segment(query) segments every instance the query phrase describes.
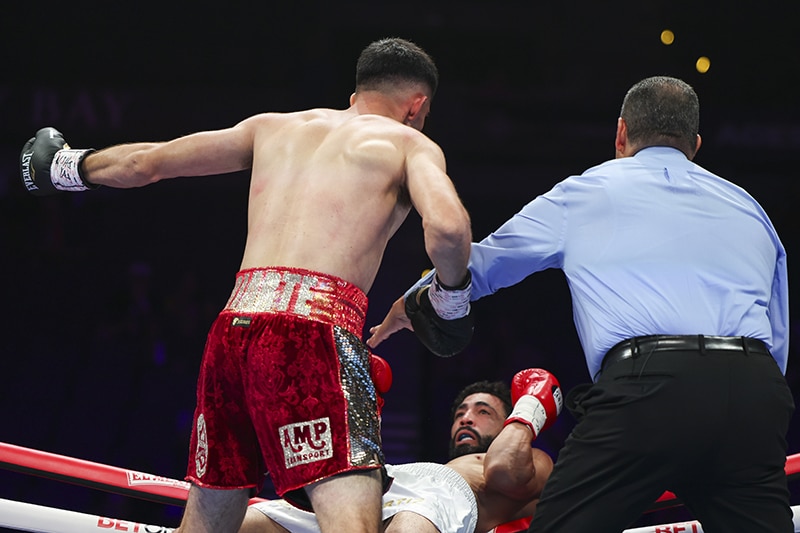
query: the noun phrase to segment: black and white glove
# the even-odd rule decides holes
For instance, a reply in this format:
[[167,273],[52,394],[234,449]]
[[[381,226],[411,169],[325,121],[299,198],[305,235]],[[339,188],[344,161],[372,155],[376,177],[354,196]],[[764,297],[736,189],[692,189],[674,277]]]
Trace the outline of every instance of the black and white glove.
[[80,167],[83,160],[94,149],[71,149],[60,132],[51,126],[39,130],[23,147],[20,157],[20,168],[22,181],[27,190],[31,193],[38,196],[45,196],[55,194],[61,191],[70,191],[74,192],[94,189],[98,187],[87,182],[82,176]]
[[431,352],[440,357],[450,357],[464,350],[471,341],[474,328],[474,315],[470,304],[471,284],[471,276],[468,271],[465,283],[455,288],[445,287],[435,275],[430,285],[424,285],[409,294],[405,300],[405,311],[418,338]]

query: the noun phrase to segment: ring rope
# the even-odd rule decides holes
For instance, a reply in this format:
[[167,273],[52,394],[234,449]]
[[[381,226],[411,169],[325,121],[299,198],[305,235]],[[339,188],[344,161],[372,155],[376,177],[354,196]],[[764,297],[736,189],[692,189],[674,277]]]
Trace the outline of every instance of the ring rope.
[[[173,533],[176,529],[162,526],[144,524],[96,515],[91,515],[77,512],[8,500],[0,499],[0,526],[25,531],[41,533],[89,533],[112,532],[145,533]],[[703,533],[702,525],[696,521],[654,525],[625,530],[621,533]],[[526,531],[529,524],[516,521],[496,527],[495,533],[516,533]],[[792,506],[794,531],[800,533],[800,506]]]
[[[184,506],[191,484],[183,481],[23,447],[0,442],[0,467],[21,473],[29,474],[169,505]],[[135,533],[167,533],[174,530],[160,526],[151,526],[19,502],[0,499],[0,525],[21,530],[49,533],[80,533],[105,530],[128,531]],[[684,531],[688,533],[703,533],[698,521],[670,524],[627,530],[623,533],[655,533]],[[785,470],[788,480],[800,477],[800,453],[786,457]],[[680,502],[673,493],[666,491],[647,512],[669,507],[679,506]],[[495,533],[511,533],[527,529],[530,517],[499,526]],[[800,506],[792,506],[793,518],[796,532],[800,533]],[[262,498],[251,498],[249,504],[265,500]]]
[[[0,442],[0,467],[19,472],[53,479],[166,504],[184,506],[191,485],[187,482],[111,466]],[[800,453],[786,457],[785,471],[790,481],[800,474]],[[680,505],[675,495],[668,491],[658,498],[650,510],[657,510],[667,507]]]
[[106,532],[113,533],[117,532],[144,533],[172,533],[175,529],[87,514],[61,509],[3,499],[0,499],[0,526],[17,530],[42,533],[91,533]]
[[[164,504],[179,506],[184,506],[191,486],[188,482],[112,466],[0,442],[0,468],[78,485]],[[263,498],[251,498],[250,503],[263,500]]]

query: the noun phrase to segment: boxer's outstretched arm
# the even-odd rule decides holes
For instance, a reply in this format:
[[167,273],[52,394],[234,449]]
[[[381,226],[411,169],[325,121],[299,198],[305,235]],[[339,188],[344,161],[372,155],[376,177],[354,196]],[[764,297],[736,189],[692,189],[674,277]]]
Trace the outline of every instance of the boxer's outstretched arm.
[[82,174],[85,180],[91,184],[122,188],[139,187],[165,179],[186,176],[203,176],[230,173],[248,168],[252,165],[253,141],[252,118],[233,127],[221,130],[195,133],[166,142],[125,144],[109,147],[90,154],[83,159]]
[[53,127],[41,128],[23,147],[20,157],[21,178],[26,189],[33,194],[42,196],[66,191],[77,192],[92,189],[102,185],[119,188],[139,187],[165,179],[186,176],[203,176],[229,173],[249,168],[252,164],[256,128],[268,127],[275,115],[261,114],[247,119],[231,128],[196,133],[165,142],[148,142],[117,145],[100,150],[71,148],[62,134]]

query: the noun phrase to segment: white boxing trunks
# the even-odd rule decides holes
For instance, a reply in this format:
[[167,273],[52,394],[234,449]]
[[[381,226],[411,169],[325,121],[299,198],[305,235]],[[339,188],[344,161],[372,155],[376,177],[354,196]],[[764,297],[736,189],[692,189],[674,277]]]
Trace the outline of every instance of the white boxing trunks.
[[[383,495],[383,521],[387,520],[399,512],[413,512],[426,518],[434,524],[441,533],[473,533],[477,524],[477,503],[473,492],[466,481],[458,473],[446,466],[434,463],[411,463],[403,465],[386,465],[387,472],[394,480],[388,492]],[[254,504],[251,506],[293,533],[319,533],[320,529],[313,514],[295,507],[283,500],[273,500]]]

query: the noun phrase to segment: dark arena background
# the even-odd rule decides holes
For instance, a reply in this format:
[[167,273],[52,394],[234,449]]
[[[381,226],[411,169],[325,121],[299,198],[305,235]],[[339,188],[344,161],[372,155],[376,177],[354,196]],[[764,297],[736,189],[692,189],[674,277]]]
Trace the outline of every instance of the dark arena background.
[[[695,161],[747,189],[766,208],[788,252],[793,337],[787,377],[796,396],[800,386],[800,286],[797,202],[800,196],[799,3],[786,0],[736,3],[656,0],[641,2],[475,0],[411,2],[147,2],[83,2],[4,5],[0,19],[0,412],[0,441],[178,479],[184,476],[197,370],[208,327],[231,291],[244,244],[248,174],[173,180],[138,189],[33,197],[22,188],[17,164],[21,147],[41,126],[57,126],[74,148],[101,147],[124,142],[165,140],[195,131],[228,127],[254,113],[320,107],[345,108],[353,88],[356,56],[371,40],[394,35],[416,41],[436,59],[442,77],[425,132],[445,149],[450,173],[472,217],[475,239],[484,237],[529,201],[564,178],[612,157],[616,121],[624,92],[639,79],[656,74],[679,76],[700,94],[702,146]],[[589,378],[572,321],[570,296],[561,271],[546,271],[475,303],[477,322],[474,339],[467,351],[447,360],[434,357],[407,331],[395,336],[375,350],[393,366],[394,380],[382,417],[388,462],[446,461],[450,400],[461,387],[480,378],[509,380],[520,368],[543,367],[557,375],[565,392]],[[175,528],[180,509],[0,469],[0,497]],[[370,296],[369,327],[378,323],[394,300],[430,266],[423,248],[419,218],[413,212],[390,244]],[[555,456],[574,422],[568,412],[535,443]],[[680,507],[643,515],[639,525],[689,519]],[[800,453],[800,426],[795,422],[788,436],[790,454]],[[800,503],[800,482],[791,482],[793,505]]]

